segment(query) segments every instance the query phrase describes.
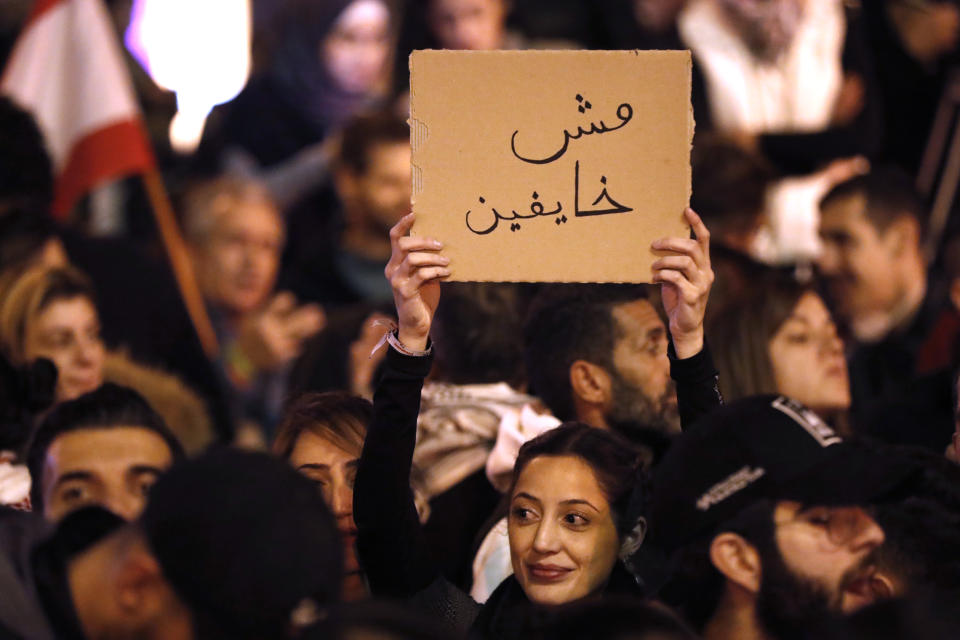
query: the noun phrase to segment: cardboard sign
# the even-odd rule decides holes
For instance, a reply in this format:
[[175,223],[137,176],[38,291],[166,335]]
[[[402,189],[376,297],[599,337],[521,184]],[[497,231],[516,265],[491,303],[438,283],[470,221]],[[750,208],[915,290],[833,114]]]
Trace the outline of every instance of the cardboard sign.
[[413,210],[418,215],[413,233],[443,240],[455,281],[650,282],[654,253],[648,248],[655,238],[689,235],[689,228],[682,216],[690,195],[690,151],[694,127],[690,99],[690,53],[686,51],[416,51],[411,56],[411,139],[413,151]]

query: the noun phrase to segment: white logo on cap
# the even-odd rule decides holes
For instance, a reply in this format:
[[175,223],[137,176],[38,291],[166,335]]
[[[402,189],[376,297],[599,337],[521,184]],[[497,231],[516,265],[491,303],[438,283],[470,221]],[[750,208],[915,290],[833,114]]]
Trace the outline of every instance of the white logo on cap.
[[822,447],[826,447],[843,442],[842,438],[830,427],[825,423],[811,410],[796,402],[785,397],[781,396],[772,401],[771,406],[792,418],[795,422],[810,434]]
[[765,470],[759,467],[751,469],[748,465],[744,467],[712,487],[697,500],[697,508],[702,511],[707,511],[713,506],[745,488],[766,474]]

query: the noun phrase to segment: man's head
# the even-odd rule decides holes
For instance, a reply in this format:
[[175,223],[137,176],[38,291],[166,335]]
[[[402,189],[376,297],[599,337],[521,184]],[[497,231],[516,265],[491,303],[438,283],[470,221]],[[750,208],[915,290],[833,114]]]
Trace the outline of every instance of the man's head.
[[597,427],[612,428],[633,439],[649,432],[669,432],[678,430],[679,424],[674,387],[670,378],[667,354],[667,329],[642,287],[618,285],[550,285],[533,300],[524,332],[527,370],[531,388],[560,420],[579,420]]
[[714,620],[737,618],[736,611],[775,638],[791,637],[811,615],[833,611],[851,611],[879,596],[874,582],[877,550],[884,541],[884,532],[864,507],[900,487],[915,470],[915,464],[890,454],[846,443],[810,410],[782,396],[756,396],[711,413],[680,438],[656,470],[650,517],[650,541],[673,556],[677,569],[663,595],[684,610],[692,622],[702,628]]
[[[94,640],[122,637],[165,637],[183,639],[288,638],[316,620],[325,606],[337,600],[341,573],[340,547],[333,518],[313,484],[283,462],[261,454],[222,449],[177,464],[155,485],[147,508],[137,521],[127,525],[102,523],[105,533],[95,544],[68,556],[67,577],[76,613],[87,638]],[[84,510],[63,523],[68,526],[80,518],[108,520],[110,515],[98,510]]]
[[208,301],[230,315],[248,313],[260,307],[273,290],[284,240],[284,223],[266,188],[248,180],[224,177],[198,185],[187,192],[184,198],[184,228],[199,285],[204,296]]
[[59,520],[72,511],[95,503],[128,520],[133,519],[142,511],[150,489],[161,474],[177,459],[183,457],[183,448],[161,418],[140,395],[130,389],[108,383],[93,391],[58,405],[43,421],[34,436],[27,455],[27,465],[33,481],[31,492],[33,509],[49,520]]
[[827,282],[833,304],[841,319],[848,323],[858,338],[866,340],[881,338],[890,327],[881,320],[898,313],[918,279],[923,280],[924,270],[921,248],[924,214],[924,207],[910,179],[899,170],[879,169],[868,174],[856,177],[833,188],[821,201],[820,235],[823,242],[823,250],[818,265]]
[[[770,637],[782,640],[802,634],[805,623],[832,612],[848,612],[872,601],[875,596],[873,585],[877,547],[883,540],[883,531],[861,507],[812,507],[798,502],[760,499],[701,538],[683,548],[676,557],[676,572],[662,594],[665,600],[677,606],[695,627],[703,629],[714,619],[736,619],[730,613],[747,611],[755,626]],[[745,635],[743,628],[731,630]]]
[[347,225],[386,236],[392,226],[410,211],[411,187],[409,126],[401,119],[390,112],[378,112],[356,117],[344,127],[335,167],[336,188],[346,210]]

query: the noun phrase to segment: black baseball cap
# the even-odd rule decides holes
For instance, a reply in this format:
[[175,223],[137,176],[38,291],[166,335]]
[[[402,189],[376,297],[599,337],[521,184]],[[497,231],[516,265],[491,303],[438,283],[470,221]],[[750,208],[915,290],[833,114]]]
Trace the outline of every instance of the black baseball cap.
[[221,448],[173,465],[153,486],[140,525],[171,586],[191,612],[201,638],[285,638],[302,612],[316,612],[338,600],[342,576],[342,548],[335,520],[313,484],[286,464],[265,454]]
[[760,499],[792,500],[811,505],[869,505],[892,493],[919,469],[915,462],[885,450],[845,441],[810,409],[785,396],[765,395],[745,399],[714,411],[697,422],[674,443],[654,471],[650,513],[650,542],[669,553],[713,531],[746,507]]

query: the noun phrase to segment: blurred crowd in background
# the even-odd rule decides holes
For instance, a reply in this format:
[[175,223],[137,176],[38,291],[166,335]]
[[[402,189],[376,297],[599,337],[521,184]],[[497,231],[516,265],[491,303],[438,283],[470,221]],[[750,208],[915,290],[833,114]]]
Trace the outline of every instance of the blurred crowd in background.
[[[960,3],[938,0],[221,0],[215,12],[198,1],[60,0],[106,6],[178,226],[184,264],[213,335],[206,338],[156,216],[156,199],[139,175],[104,182],[54,216],[61,169],[41,120],[13,95],[0,97],[0,505],[0,587],[12,595],[0,607],[0,638],[362,637],[371,628],[392,637],[949,638],[960,616],[960,428],[957,373],[960,366]],[[692,238],[671,239],[651,285],[499,283],[447,283],[437,248],[412,243],[408,55],[424,49],[689,49],[693,56]],[[0,69],[14,57],[34,2],[6,0],[0,5]],[[603,506],[595,517],[545,507],[558,486]],[[542,533],[553,516],[562,533]],[[590,533],[606,517],[609,531]]]

